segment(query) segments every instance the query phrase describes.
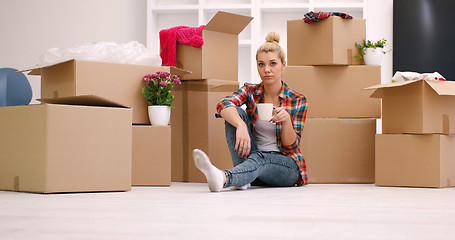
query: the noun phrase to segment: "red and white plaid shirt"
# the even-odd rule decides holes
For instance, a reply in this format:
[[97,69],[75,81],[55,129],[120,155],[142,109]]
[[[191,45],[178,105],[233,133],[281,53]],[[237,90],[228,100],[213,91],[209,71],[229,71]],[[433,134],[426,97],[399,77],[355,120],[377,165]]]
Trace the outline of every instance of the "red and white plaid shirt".
[[[281,153],[294,159],[298,165],[301,177],[297,183],[300,186],[308,183],[306,164],[303,156],[300,150],[300,143],[301,135],[306,117],[307,109],[307,98],[302,94],[292,90],[283,82],[279,96],[280,106],[285,108],[290,115],[293,127],[296,133],[296,140],[292,145],[286,146],[281,143],[281,139],[282,123],[276,123],[276,135],[278,148],[280,149]],[[217,104],[217,109],[218,115],[225,107],[240,106],[246,103],[246,112],[252,121],[250,129],[252,129],[258,117],[256,104],[264,102],[264,84],[250,84],[246,83],[245,85],[231,95],[225,98]]]

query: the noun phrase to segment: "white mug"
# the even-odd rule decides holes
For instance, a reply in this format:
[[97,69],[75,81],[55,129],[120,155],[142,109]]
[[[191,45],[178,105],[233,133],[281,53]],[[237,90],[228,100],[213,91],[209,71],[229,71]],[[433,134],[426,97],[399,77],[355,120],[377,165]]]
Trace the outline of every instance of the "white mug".
[[273,104],[271,103],[259,103],[257,104],[258,114],[258,118],[261,120],[265,121],[269,121],[272,119],[273,115]]

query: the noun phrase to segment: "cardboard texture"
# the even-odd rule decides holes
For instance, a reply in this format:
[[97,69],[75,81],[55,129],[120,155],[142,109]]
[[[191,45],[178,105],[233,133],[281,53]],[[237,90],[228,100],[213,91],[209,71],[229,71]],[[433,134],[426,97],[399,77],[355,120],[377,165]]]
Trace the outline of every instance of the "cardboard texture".
[[147,101],[141,91],[144,86],[142,79],[145,74],[152,74],[158,71],[166,71],[179,76],[189,72],[181,69],[168,67],[139,65],[79,60],[72,60],[51,65],[41,66],[21,71],[26,71],[31,70],[30,75],[41,75],[41,98],[53,98],[86,95],[95,95],[116,102],[133,109],[133,124],[150,124],[147,109]]
[[41,104],[0,108],[0,181],[0,190],[5,190],[44,193],[109,191],[126,191],[131,189],[131,131],[132,112],[130,108],[81,106],[53,104]]
[[401,133],[428,134],[438,133],[451,134],[455,134],[455,82],[449,81],[417,80],[377,85],[367,88],[375,91],[371,95],[372,98],[382,98],[382,133],[386,134]]
[[366,23],[364,19],[352,19],[348,20],[337,17],[330,17],[316,23],[306,24],[303,19],[297,20],[287,21],[287,41],[288,65],[304,66],[307,65],[344,65],[363,64],[363,60],[358,62],[354,57],[359,54],[359,50],[355,45],[356,42],[361,44],[366,37]]
[[374,141],[376,130],[376,119],[347,119],[325,118],[307,118],[305,124],[301,140],[300,147],[307,164],[308,177],[310,183],[374,183],[374,168],[375,146]]
[[308,100],[308,109],[307,116],[315,118],[381,118],[381,107],[379,99],[375,99],[369,98],[371,91],[366,91],[362,89],[373,84],[380,84],[381,80],[380,66],[374,66],[361,65],[357,66],[287,66],[283,74],[283,78],[289,87],[304,94]]
[[133,125],[132,156],[132,186],[170,186],[171,180],[171,127],[168,126]]
[[202,37],[204,41],[204,45],[200,48],[195,48],[190,45],[177,44],[177,59],[176,66],[193,72],[182,77],[183,80],[206,79],[218,79],[238,81],[238,35],[249,23],[254,18],[250,17],[219,11],[206,25],[202,33]]
[[197,148],[203,150],[211,158],[211,162],[217,167],[221,169],[228,169],[233,167],[232,162],[225,138],[225,133],[224,120],[215,118],[216,108],[217,103],[227,96],[231,94],[239,88],[238,82],[223,80],[210,79],[198,81],[184,81],[182,85],[174,89],[175,98],[171,115],[172,137],[172,181],[195,182],[206,182],[206,177],[195,167],[192,155],[193,149]]
[[455,136],[448,135],[430,134],[421,135],[419,134],[384,134],[380,135],[376,135],[376,177],[375,181],[377,186],[396,186],[419,187],[450,187],[455,186]]

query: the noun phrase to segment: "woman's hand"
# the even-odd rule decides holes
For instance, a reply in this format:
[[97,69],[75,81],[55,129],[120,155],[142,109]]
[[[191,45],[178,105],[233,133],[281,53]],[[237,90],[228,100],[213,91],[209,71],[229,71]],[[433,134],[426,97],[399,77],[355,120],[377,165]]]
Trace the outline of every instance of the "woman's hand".
[[283,122],[290,122],[291,120],[289,113],[286,111],[284,107],[275,107],[274,105],[273,114],[274,115],[273,117],[270,121],[274,123]]
[[247,127],[244,123],[239,125],[236,129],[236,141],[234,150],[238,153],[238,155],[242,157],[246,157],[250,154],[251,146],[251,142]]

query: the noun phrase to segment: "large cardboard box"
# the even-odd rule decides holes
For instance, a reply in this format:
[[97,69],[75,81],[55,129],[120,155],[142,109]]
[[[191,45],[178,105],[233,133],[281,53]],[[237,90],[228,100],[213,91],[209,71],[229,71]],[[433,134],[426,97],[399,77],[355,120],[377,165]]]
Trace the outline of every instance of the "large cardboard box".
[[373,84],[380,84],[381,80],[380,66],[356,65],[358,66],[290,66],[286,67],[283,77],[284,81],[293,89],[300,92],[306,96],[308,101],[308,117],[319,118],[381,118],[381,107],[379,99],[373,99],[368,96],[372,93],[362,89]]
[[190,45],[177,44],[177,59],[176,66],[193,72],[182,77],[183,80],[202,79],[220,79],[238,81],[238,35],[249,23],[253,18],[248,16],[244,16],[225,12],[219,11],[206,25],[202,33],[202,37],[204,41],[204,45],[200,48],[195,48]]
[[375,145],[376,123],[375,119],[347,119],[325,118],[307,118],[301,140],[300,147],[306,161],[309,180],[310,183],[374,183],[375,149]]
[[451,135],[427,134],[382,134],[376,136],[376,177],[375,181],[377,186],[398,186],[421,187],[448,187],[455,186],[455,136]]
[[132,186],[169,186],[171,182],[171,127],[169,126],[134,125],[133,124],[132,157]]
[[452,134],[455,133],[455,82],[452,81],[416,80],[377,85],[367,88],[375,90],[371,96],[373,98],[382,98],[382,133],[388,134],[399,133],[429,134],[438,133]]
[[366,37],[366,24],[364,19],[343,19],[339,17],[330,17],[326,19],[312,24],[305,23],[303,19],[297,20],[287,21],[287,41],[288,65],[295,65],[299,66],[308,65],[342,65],[363,64],[363,61],[357,61],[354,57],[359,54],[359,50],[355,45],[356,42],[361,44]]
[[176,107],[172,109],[171,117],[172,137],[172,181],[197,182],[206,182],[206,177],[195,167],[192,155],[193,149],[197,148],[203,150],[210,157],[213,164],[220,169],[227,169],[233,167],[225,136],[225,127],[224,120],[219,118],[215,118],[216,108],[217,103],[227,96],[231,94],[239,88],[238,82],[223,80],[210,79],[198,81],[185,81],[177,88],[174,91],[176,98],[173,105]]
[[181,76],[189,71],[187,71],[171,67],[152,66],[103,62],[80,60],[70,60],[68,61],[45,66],[40,66],[24,70],[22,71],[33,70],[28,74],[35,75],[41,75],[41,98],[49,98],[64,97],[86,95],[95,95],[116,102],[133,109],[133,124],[149,124],[147,109],[147,101],[142,94],[142,88],[145,86],[142,79],[145,74],[152,74],[158,71],[164,71]]
[[0,108],[0,172],[0,190],[5,190],[44,193],[109,191],[126,191],[131,189],[131,155],[132,143],[131,128],[132,112],[130,108],[112,107],[86,106],[56,104],[41,104]]

